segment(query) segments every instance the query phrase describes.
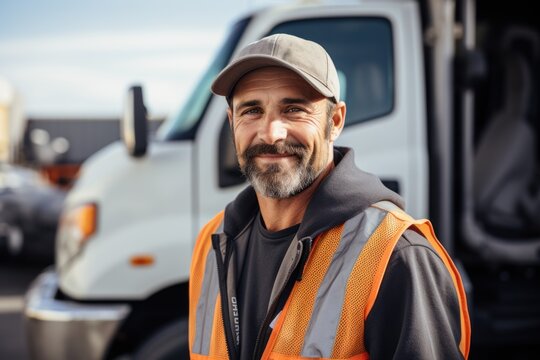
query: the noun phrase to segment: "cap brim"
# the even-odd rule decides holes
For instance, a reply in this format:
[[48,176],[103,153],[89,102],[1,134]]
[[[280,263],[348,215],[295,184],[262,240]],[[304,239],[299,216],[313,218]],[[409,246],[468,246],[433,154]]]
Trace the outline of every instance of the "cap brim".
[[211,87],[212,92],[216,94],[228,97],[240,79],[249,72],[265,67],[273,66],[284,67],[296,73],[312,86],[318,92],[328,98],[334,98],[334,95],[327,87],[314,77],[289,63],[271,56],[259,55],[253,55],[241,58],[228,65],[226,68],[221,71],[214,81]]

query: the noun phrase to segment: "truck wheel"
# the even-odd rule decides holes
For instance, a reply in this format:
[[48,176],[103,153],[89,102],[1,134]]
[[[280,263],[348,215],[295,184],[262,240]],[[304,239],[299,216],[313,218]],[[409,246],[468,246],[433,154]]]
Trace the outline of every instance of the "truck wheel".
[[188,336],[188,323],[187,319],[183,319],[171,323],[161,328],[140,346],[136,351],[133,357],[133,360],[170,360],[189,359]]

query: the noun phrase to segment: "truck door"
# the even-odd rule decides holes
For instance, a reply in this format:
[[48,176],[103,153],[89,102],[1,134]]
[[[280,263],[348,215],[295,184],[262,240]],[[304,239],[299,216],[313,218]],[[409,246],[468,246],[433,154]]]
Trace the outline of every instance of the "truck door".
[[[338,70],[342,87],[342,98],[347,104],[346,126],[336,145],[353,147],[358,165],[362,169],[376,174],[390,187],[405,197],[408,211],[415,216],[427,216],[427,164],[425,122],[424,83],[421,52],[422,48],[418,11],[415,6],[380,2],[360,6],[302,7],[293,11],[289,8],[272,10],[254,15],[237,48],[272,33],[288,33],[316,41],[326,48],[333,59]],[[196,142],[196,157],[198,161],[198,172],[199,228],[247,185],[235,167],[235,155],[226,116],[226,101],[220,97],[214,96],[199,130]]]

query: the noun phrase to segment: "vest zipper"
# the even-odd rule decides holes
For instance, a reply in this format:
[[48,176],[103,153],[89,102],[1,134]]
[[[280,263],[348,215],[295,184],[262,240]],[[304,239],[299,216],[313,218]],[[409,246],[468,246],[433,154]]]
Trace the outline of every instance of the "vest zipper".
[[259,331],[256,340],[253,356],[252,360],[257,360],[260,358],[259,354],[261,350],[261,337],[267,330],[274,316],[277,307],[285,290],[288,286],[291,279],[292,275],[296,269],[299,269],[299,273],[296,279],[297,281],[301,281],[304,266],[309,254],[311,250],[312,239],[308,237],[303,239],[299,242],[295,258],[293,264],[287,274],[286,280],[272,303]]
[[223,318],[227,352],[230,360],[234,360],[238,359],[238,352],[230,326],[231,322],[229,311],[229,303],[227,287],[227,269],[230,261],[232,249],[232,242],[227,240],[225,252],[225,259],[223,259],[220,243],[220,236],[217,234],[212,234],[212,244],[216,254],[217,262],[216,260],[219,279],[219,284]]

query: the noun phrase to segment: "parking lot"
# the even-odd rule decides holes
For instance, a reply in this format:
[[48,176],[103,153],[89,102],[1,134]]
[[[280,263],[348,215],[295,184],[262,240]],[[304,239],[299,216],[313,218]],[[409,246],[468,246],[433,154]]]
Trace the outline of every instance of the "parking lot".
[[22,312],[25,291],[31,282],[40,271],[47,265],[41,264],[18,263],[4,259],[0,259],[0,359],[21,360],[29,359],[29,355],[26,342],[22,319]]

